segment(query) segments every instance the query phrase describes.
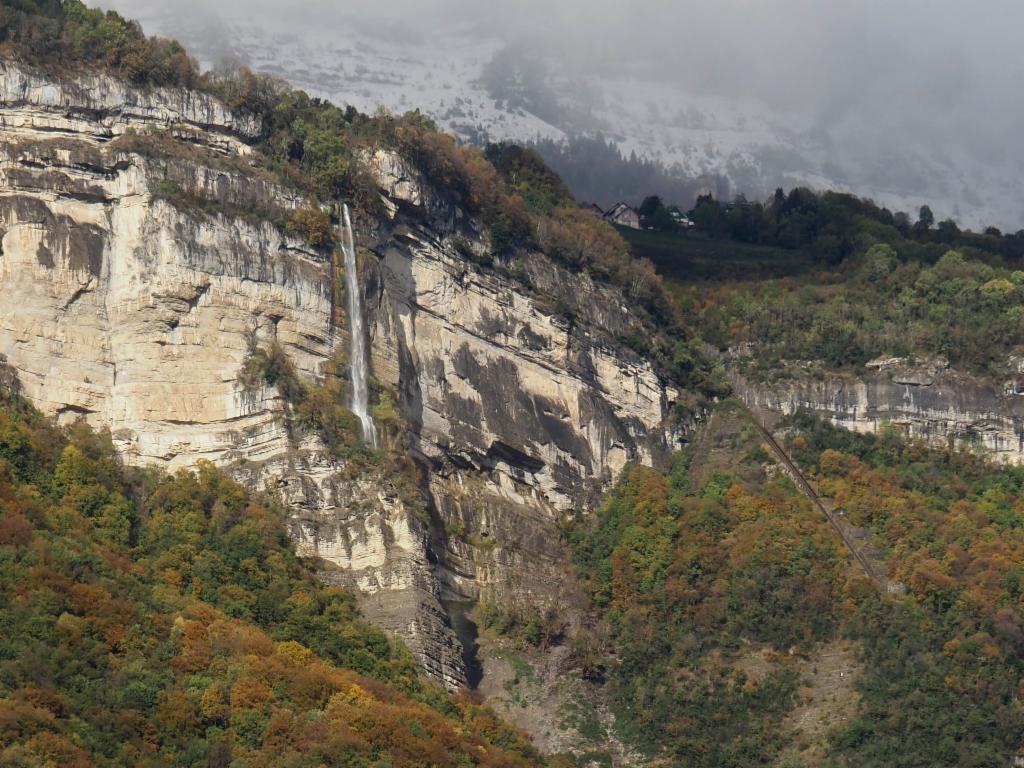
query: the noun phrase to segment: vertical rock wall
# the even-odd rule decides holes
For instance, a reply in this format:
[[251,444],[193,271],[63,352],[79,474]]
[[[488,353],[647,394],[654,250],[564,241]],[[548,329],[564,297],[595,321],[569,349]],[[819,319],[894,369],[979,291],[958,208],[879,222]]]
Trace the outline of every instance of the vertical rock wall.
[[[558,517],[588,503],[628,461],[656,462],[680,437],[664,426],[675,396],[646,361],[611,341],[639,323],[617,291],[563,271],[538,254],[524,257],[516,273],[480,269],[462,257],[452,237],[480,239],[472,221],[391,153],[367,157],[377,174],[388,215],[373,231],[361,231],[361,283],[370,323],[372,371],[382,388],[395,392],[407,433],[402,440],[421,469],[421,487],[411,489],[383,469],[360,470],[334,459],[315,437],[289,434],[277,390],[245,391],[238,372],[254,347],[278,341],[306,379],[317,380],[348,333],[334,327],[338,269],[330,254],[308,248],[274,225],[305,199],[245,163],[258,126],[203,95],[157,89],[143,93],[101,76],[58,80],[9,64],[0,64],[0,350],[18,371],[26,395],[43,411],[109,428],[126,461],[176,469],[206,458],[228,468],[249,487],[276,489],[291,507],[299,552],[320,558],[324,579],[359,589],[366,615],[406,639],[432,675],[454,687],[466,678],[462,652],[444,609],[450,599],[557,600],[563,565],[557,530]],[[574,323],[554,313],[541,296],[572,290],[586,309]],[[178,149],[146,152],[146,133],[153,129]]]

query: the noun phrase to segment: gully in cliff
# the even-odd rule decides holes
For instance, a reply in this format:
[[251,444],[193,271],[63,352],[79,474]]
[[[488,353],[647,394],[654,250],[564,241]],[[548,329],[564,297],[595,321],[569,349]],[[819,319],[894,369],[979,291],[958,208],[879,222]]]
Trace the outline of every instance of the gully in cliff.
[[364,440],[375,448],[377,444],[377,438],[374,422],[368,411],[368,361],[365,326],[362,308],[362,298],[359,283],[352,226],[348,206],[343,204],[341,228],[341,245],[344,257],[347,301],[351,339],[350,351],[351,403],[352,410],[361,423]]

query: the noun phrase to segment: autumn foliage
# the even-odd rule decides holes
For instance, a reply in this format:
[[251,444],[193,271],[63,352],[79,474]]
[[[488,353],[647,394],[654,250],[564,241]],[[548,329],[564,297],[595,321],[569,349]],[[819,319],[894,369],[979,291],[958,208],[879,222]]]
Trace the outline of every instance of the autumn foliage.
[[525,766],[538,764],[537,756],[518,734],[466,699],[452,697],[421,680],[410,654],[358,618],[351,594],[320,585],[294,556],[280,508],[250,496],[209,464],[171,477],[122,469],[108,437],[79,425],[63,432],[25,407],[0,406],[0,764],[7,766],[274,766]]
[[[858,700],[818,745],[829,766],[1005,766],[1020,749],[1024,718],[1024,468],[997,466],[972,453],[934,450],[884,429],[880,436],[856,435],[801,415],[790,423],[788,448],[848,522],[872,534],[891,578],[905,585],[905,595],[881,592],[855,568],[829,525],[783,475],[764,471],[771,458],[753,439],[733,445],[727,471],[693,474],[688,453],[680,454],[667,474],[643,467],[628,467],[593,523],[580,518],[571,531],[577,567],[612,638],[618,663],[608,669],[613,701],[623,732],[639,745],[678,764],[713,767],[779,763],[795,738],[788,730],[802,683],[794,662],[838,640],[855,641],[863,651],[857,681]],[[746,660],[763,657],[771,660],[755,678],[744,672]]]
[[809,650],[836,630],[837,617],[834,608],[842,593],[847,569],[827,528],[822,526],[808,503],[783,483],[766,482],[755,467],[747,467],[750,476],[715,474],[700,487],[691,487],[690,454],[678,454],[668,475],[646,467],[628,467],[593,522],[577,520],[573,533],[576,564],[613,639],[619,664],[610,670],[610,687],[621,729],[637,745],[676,764],[699,766],[741,766],[771,760],[787,742],[781,721],[793,706],[799,680],[788,664],[778,663],[759,681],[738,674],[729,661],[752,649],[767,647],[784,654],[794,647]]

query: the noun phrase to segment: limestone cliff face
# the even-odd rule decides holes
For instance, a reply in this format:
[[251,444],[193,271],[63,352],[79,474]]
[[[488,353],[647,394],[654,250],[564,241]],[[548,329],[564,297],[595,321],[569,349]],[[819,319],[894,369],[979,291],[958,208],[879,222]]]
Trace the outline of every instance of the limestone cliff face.
[[[143,93],[103,76],[55,79],[7,62],[0,65],[0,351],[18,371],[25,394],[46,412],[107,427],[128,462],[178,468],[205,458],[226,467],[250,487],[277,489],[293,512],[293,530],[301,553],[321,557],[324,579],[358,588],[367,614],[406,639],[432,675],[454,687],[466,678],[464,659],[445,605],[484,594],[555,601],[563,566],[557,533],[558,515],[588,502],[628,460],[655,462],[681,438],[666,422],[675,394],[640,357],[614,342],[639,324],[619,292],[563,271],[538,254],[496,269],[476,267],[465,254],[482,250],[478,225],[393,154],[381,151],[365,158],[378,177],[387,216],[359,232],[363,295],[369,316],[373,373],[382,387],[396,391],[414,460],[422,466],[422,486],[411,490],[380,469],[362,470],[336,462],[315,437],[289,434],[277,390],[245,391],[237,379],[242,364],[254,348],[276,340],[310,381],[322,378],[327,360],[348,342],[346,328],[336,326],[337,267],[330,253],[310,249],[274,225],[306,200],[246,162],[261,126],[204,95],[157,89]],[[578,306],[572,320],[556,312],[552,296],[574,295]],[[148,152],[152,130],[179,150]]]
[[[153,190],[167,181],[169,169],[106,143],[111,123],[118,129],[189,125],[189,140],[243,151],[229,112],[198,97],[162,101],[153,93],[138,120],[127,103],[147,100],[102,78],[57,86],[41,86],[35,75],[18,74],[7,65],[0,85],[15,90],[0,93],[0,124],[19,126],[0,137],[0,231],[3,253],[0,263],[0,349],[18,369],[26,394],[44,410],[109,426],[129,462],[185,466],[203,458],[224,462],[236,455],[262,459],[286,452],[287,442],[275,414],[273,391],[246,398],[237,386],[237,372],[252,344],[273,337],[285,344],[302,370],[313,376],[333,345],[329,324],[330,290],[322,256],[285,237],[272,225],[218,216],[198,216],[153,197]],[[173,168],[174,177],[189,193],[232,200],[247,183],[211,169],[183,164]],[[258,191],[288,209],[301,200],[284,189],[262,188]],[[90,94],[80,114],[67,105],[73,94]]]
[[[522,282],[535,289],[545,280],[569,277],[545,274],[546,258],[526,257],[517,265],[523,276],[520,280],[471,268],[439,235],[444,228],[431,221],[414,227],[403,222],[382,232],[379,300],[373,337],[374,366],[379,378],[400,387],[403,405],[424,455],[433,460],[449,460],[494,473],[498,483],[525,482],[544,500],[560,510],[570,510],[586,491],[606,482],[631,459],[649,463],[673,441],[663,425],[668,406],[677,393],[663,384],[648,362],[607,343],[607,337],[634,321],[619,292],[597,287],[584,276],[575,276],[554,290],[575,293],[596,321],[573,322],[553,314]],[[600,311],[618,322],[596,317]]]
[[[442,604],[486,597],[503,601],[558,602],[567,567],[558,534],[559,515],[588,505],[628,461],[655,462],[681,441],[680,427],[670,428],[667,419],[677,392],[660,380],[649,363],[609,340],[625,335],[639,321],[615,290],[592,283],[586,276],[568,274],[538,254],[499,269],[480,269],[463,255],[475,232],[473,223],[392,153],[378,152],[371,159],[389,214],[374,232],[365,233],[365,299],[371,319],[372,367],[377,380],[398,392],[399,406],[411,434],[414,457],[425,467],[425,519],[382,515],[365,537],[352,538],[336,507],[311,508],[297,516],[296,534],[302,548],[342,568],[333,578],[354,578],[365,595],[364,607],[373,619],[388,626],[405,613],[395,605],[416,603],[425,583],[434,584]],[[564,295],[574,291],[580,307],[574,322],[554,313],[545,296]],[[419,535],[422,548],[410,544]]]
[[999,384],[953,370],[942,360],[920,361],[890,359],[871,362],[864,376],[829,374],[825,375],[795,374],[769,384],[757,384],[736,376],[733,383],[738,395],[750,406],[767,413],[788,414],[800,409],[817,413],[846,428],[860,432],[876,432],[881,426],[889,424],[900,429],[908,436],[943,447],[951,443],[978,448],[1000,461],[1020,464],[1024,459],[1024,401],[1016,380]]
[[155,126],[175,130],[180,137],[197,139],[226,151],[246,151],[238,139],[251,140],[259,135],[261,126],[258,120],[250,116],[235,114],[209,95],[181,89],[157,88],[142,90],[131,87],[116,79],[101,75],[80,75],[73,77],[54,77],[12,62],[0,61],[0,95],[3,105],[2,125],[5,133],[53,133],[98,139],[108,139],[140,126]]

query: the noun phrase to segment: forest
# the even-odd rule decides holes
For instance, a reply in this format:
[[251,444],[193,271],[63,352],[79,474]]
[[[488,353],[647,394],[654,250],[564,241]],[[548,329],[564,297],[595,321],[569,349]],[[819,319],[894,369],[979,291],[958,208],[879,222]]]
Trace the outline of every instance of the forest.
[[0,764],[14,768],[114,766],[376,766],[529,766],[543,763],[523,737],[464,696],[453,696],[423,681],[409,651],[360,619],[351,593],[325,586],[297,559],[285,526],[285,510],[276,499],[253,497],[209,464],[168,476],[155,470],[123,468],[107,433],[94,432],[82,424],[60,429],[15,397],[0,402]]
[[688,323],[705,340],[723,349],[748,343],[750,372],[762,376],[781,369],[783,361],[818,360],[831,369],[862,370],[865,363],[879,357],[940,358],[961,369],[999,375],[1006,373],[1009,355],[1015,353],[1024,327],[1024,272],[999,259],[968,258],[962,251],[948,250],[934,263],[902,259],[896,248],[878,243],[840,270],[745,283],[694,284],[680,288],[681,304]]
[[655,196],[668,201],[673,201],[686,208],[702,193],[711,188],[719,198],[728,195],[729,184],[727,179],[715,176],[690,177],[682,175],[676,168],[666,168],[662,163],[639,156],[634,153],[624,156],[616,142],[598,133],[594,135],[572,135],[561,141],[539,138],[528,144],[563,178],[580,200],[597,202],[604,209],[620,201],[636,203],[646,197]]
[[[951,221],[936,223],[925,206],[916,220],[851,196],[796,188],[787,194],[780,190],[767,203],[752,203],[740,198],[726,205],[705,196],[690,213],[696,227],[687,231],[621,231],[636,255],[652,260],[677,304],[685,333],[723,350],[739,351],[739,363],[748,375],[767,377],[783,375],[789,362],[815,362],[830,370],[863,371],[865,364],[881,356],[941,360],[961,370],[1001,377],[1009,372],[1024,326],[1024,233],[1005,234],[991,228],[980,234],[960,229]],[[649,208],[665,209],[660,200],[651,196]]]
[[[626,470],[594,520],[579,517],[570,530],[576,565],[615,649],[617,661],[606,670],[623,736],[681,765],[970,766],[1006,765],[1017,749],[1024,716],[1019,694],[1024,681],[1024,615],[1019,598],[1024,539],[1024,469],[991,465],[969,453],[936,450],[902,440],[892,429],[877,436],[854,435],[801,414],[787,425],[787,447],[828,497],[880,541],[891,577],[906,585],[905,597],[885,595],[852,566],[837,536],[788,479],[776,472],[738,403],[723,401],[715,417],[739,424],[715,467],[695,453],[681,452],[666,473],[638,466]],[[826,650],[848,641],[860,648],[856,692],[837,720],[812,739],[796,730],[794,714],[807,692],[807,678]]]

